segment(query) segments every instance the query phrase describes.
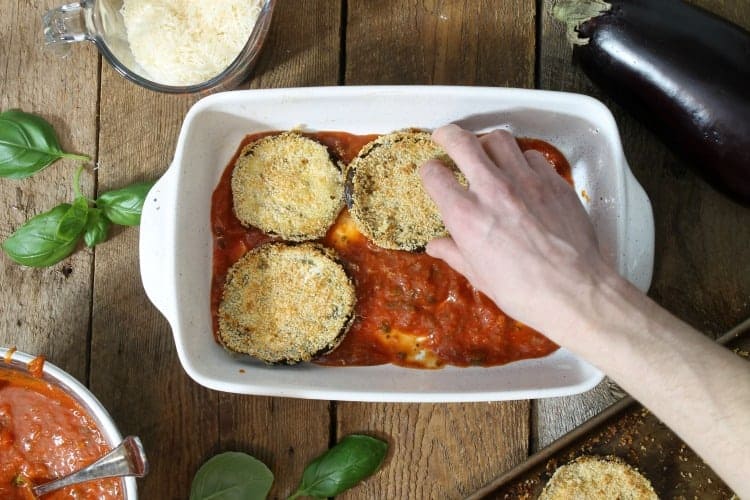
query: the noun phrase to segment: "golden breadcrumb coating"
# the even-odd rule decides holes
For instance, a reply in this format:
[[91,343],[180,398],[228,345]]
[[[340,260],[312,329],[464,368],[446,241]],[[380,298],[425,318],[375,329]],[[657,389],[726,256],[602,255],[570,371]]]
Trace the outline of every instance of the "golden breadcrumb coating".
[[229,350],[250,355],[268,363],[294,363],[308,361],[316,355],[328,352],[339,344],[352,322],[356,298],[354,286],[332,250],[313,243],[294,244],[270,243],[251,250],[232,266],[228,272],[218,313],[220,342]]
[[254,226],[267,233],[292,241],[304,241],[323,237],[335,220],[343,205],[343,175],[340,167],[331,159],[328,149],[318,142],[294,132],[287,132],[262,138],[244,147],[234,166],[231,183],[235,215],[245,225]]
[[617,457],[611,456],[604,457],[590,456],[582,456],[571,462],[558,468],[550,479],[540,496],[538,500],[566,500],[570,499],[583,500],[659,500],[648,479]]
[[419,166],[429,159],[439,159],[455,172],[457,178],[466,186],[466,181],[447,154],[432,140],[429,133],[418,131],[401,131],[382,136],[365,146],[349,166],[347,172],[347,194],[350,201],[350,212],[359,230],[375,243],[383,248],[413,251],[424,247],[431,239],[448,235],[436,206],[425,190],[418,173]]

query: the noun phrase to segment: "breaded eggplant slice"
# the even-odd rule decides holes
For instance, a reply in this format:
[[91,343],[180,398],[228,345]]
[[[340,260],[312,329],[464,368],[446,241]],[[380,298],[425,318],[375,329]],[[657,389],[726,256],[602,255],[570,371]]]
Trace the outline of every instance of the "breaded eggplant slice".
[[232,266],[228,272],[218,313],[220,342],[229,350],[249,355],[271,364],[281,363],[294,364],[331,351],[341,342],[353,320],[356,298],[354,286],[333,251],[317,244],[309,243],[297,244],[269,243],[253,249]]
[[561,500],[565,499],[590,500],[659,500],[649,480],[633,468],[617,457],[582,456],[571,462],[558,468],[548,482],[538,500]]
[[281,134],[262,138],[244,147],[234,166],[231,183],[235,214],[244,225],[257,227],[268,234],[275,235],[289,241],[305,241],[323,237],[335,220],[343,205],[343,176],[341,167],[332,159],[327,148],[318,142],[293,132],[286,132]]
[[347,169],[346,198],[352,217],[358,229],[377,245],[384,248],[412,251],[423,248],[431,239],[448,235],[436,206],[425,190],[418,173],[419,166],[429,159],[438,159],[454,170],[457,178],[465,185],[465,179],[445,152],[431,140],[430,134],[422,131],[401,131],[382,136],[365,146]]

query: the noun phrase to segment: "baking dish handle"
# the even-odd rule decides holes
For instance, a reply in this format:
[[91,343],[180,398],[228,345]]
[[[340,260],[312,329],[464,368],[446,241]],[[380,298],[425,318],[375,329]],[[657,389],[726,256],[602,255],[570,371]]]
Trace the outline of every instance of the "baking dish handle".
[[176,317],[175,285],[174,281],[175,211],[175,199],[177,183],[176,169],[170,167],[148,193],[143,206],[141,220],[139,250],[141,279],[147,296],[171,324]]
[[629,167],[625,169],[625,230],[623,248],[625,274],[635,286],[644,292],[648,291],[652,279],[654,260],[655,231],[653,214],[650,201],[645,191],[634,176]]

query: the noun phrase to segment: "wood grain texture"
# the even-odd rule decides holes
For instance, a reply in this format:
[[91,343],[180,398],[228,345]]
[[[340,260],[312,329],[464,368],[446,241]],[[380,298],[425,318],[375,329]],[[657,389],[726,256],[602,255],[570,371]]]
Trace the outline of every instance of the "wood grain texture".
[[[274,472],[275,480],[269,498],[284,498],[295,490],[307,463],[327,449],[330,438],[330,402],[321,401],[221,394],[219,399],[220,431],[219,449],[224,450],[236,450],[245,451],[262,460]],[[244,87],[256,88],[334,85],[338,82],[340,42],[340,3],[327,0],[281,0],[277,4],[269,37],[252,79]]]
[[[750,315],[750,210],[729,200],[711,187],[661,144],[653,134],[589,82],[581,70],[572,64],[572,51],[565,38],[564,27],[550,16],[553,0],[545,0],[543,5],[540,74],[541,88],[579,92],[599,98],[612,110],[619,127],[626,156],[636,177],[643,186],[652,202],[655,221],[656,243],[654,275],[649,295],[667,309],[693,326],[711,336],[717,335]],[[536,449],[542,447],[610,404],[612,400],[605,388],[599,387],[595,393],[571,398],[538,401],[535,409],[538,433],[532,447]],[[744,0],[702,0],[695,2],[747,28],[750,24],[750,5]]]
[[277,0],[271,28],[264,48],[251,79],[242,88],[253,88],[321,86],[336,85],[338,81],[341,43],[341,2],[328,0]]
[[378,404],[338,403],[338,438],[353,433],[366,433],[385,440],[389,443],[389,453],[384,465],[378,473],[356,488],[340,496],[347,499],[394,498],[442,499],[462,498],[526,458],[528,449],[529,424],[527,400],[505,403],[443,404]]
[[[534,26],[535,6],[533,1],[475,2],[451,1],[382,1],[349,0],[346,36],[346,84],[442,84],[534,86]],[[526,457],[529,437],[529,402],[521,401],[509,403],[475,404],[395,404],[339,403],[337,409],[337,439],[353,432],[369,433],[389,441],[392,450],[384,468],[364,484],[344,494],[342,498],[461,498]]]
[[345,84],[442,84],[532,87],[534,80],[535,1],[531,0],[494,1],[420,0],[349,0],[347,17]]
[[[192,475],[203,461],[218,450],[218,394],[202,388],[190,380],[179,365],[169,325],[144,294],[139,273],[137,228],[116,228],[109,240],[95,248],[95,262],[91,349],[91,386],[118,423],[123,434],[135,434],[142,438],[150,463],[150,474],[138,484],[142,498],[187,499]],[[105,63],[102,68],[100,116],[98,187],[99,193],[138,181],[158,178],[170,163],[183,116],[196,97],[160,95],[141,88],[125,80]]]
[[621,389],[613,394],[612,388],[613,382],[606,378],[592,390],[576,395],[557,398],[541,399],[532,402],[532,438],[530,442],[530,454],[538,451],[591,418],[597,415],[606,408],[617,401],[621,395]]
[[[41,115],[52,124],[65,151],[94,155],[96,145],[97,52],[93,47],[82,44],[74,47],[68,59],[62,59],[44,47],[40,19],[46,9],[58,5],[56,1],[31,2],[11,0],[3,2],[3,14],[0,18],[0,111],[15,108]],[[11,346],[33,354],[42,354],[81,380],[86,382],[87,350],[91,291],[90,287],[92,255],[88,250],[81,249],[72,256],[49,268],[37,269],[18,266],[0,251],[0,345]],[[42,172],[23,180],[0,179],[0,210],[4,215],[0,221],[0,239],[4,239],[30,218],[59,204],[73,200],[72,180],[77,164],[69,159],[55,163]],[[82,186],[85,193],[92,194],[94,176],[87,173],[82,176]]]
[[750,7],[746,1],[740,0],[686,0],[692,4],[698,6],[711,12],[749,31],[750,31]]

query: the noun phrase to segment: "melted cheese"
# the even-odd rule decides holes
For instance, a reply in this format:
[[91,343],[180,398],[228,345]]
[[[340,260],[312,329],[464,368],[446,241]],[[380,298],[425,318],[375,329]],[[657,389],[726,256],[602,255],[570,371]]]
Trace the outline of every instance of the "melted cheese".
[[396,329],[391,329],[383,339],[384,343],[389,344],[393,347],[393,351],[401,353],[403,357],[402,360],[425,368],[439,368],[442,364],[438,356],[424,345],[430,340],[425,336],[416,335]]
[[343,249],[350,245],[351,243],[361,241],[366,237],[358,230],[348,211],[344,210],[341,214],[331,230],[329,240],[334,248],[339,249]]

